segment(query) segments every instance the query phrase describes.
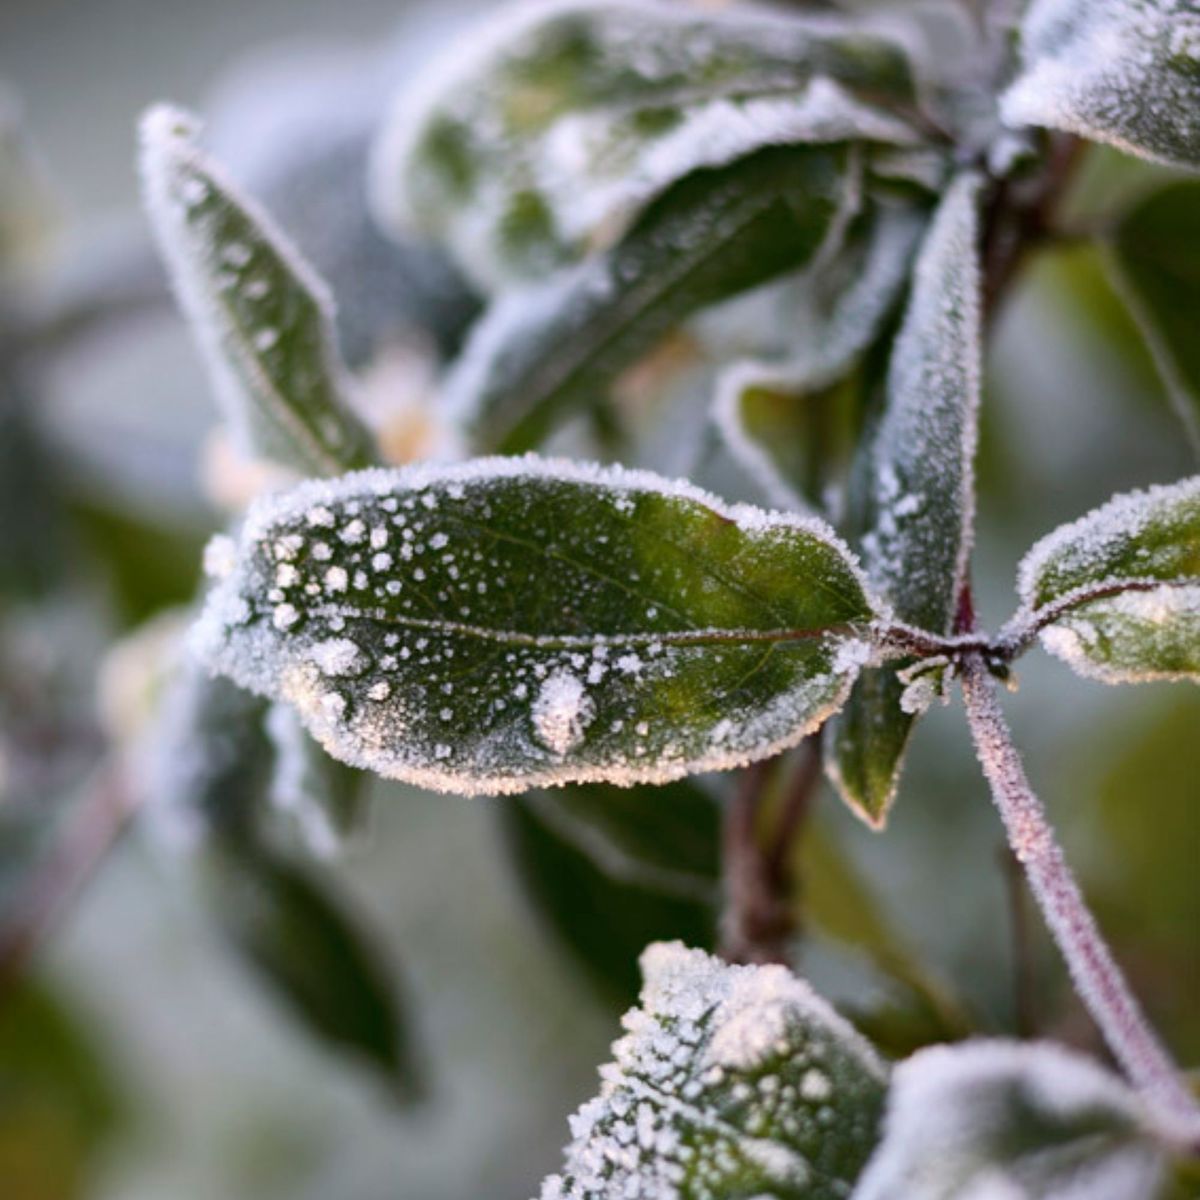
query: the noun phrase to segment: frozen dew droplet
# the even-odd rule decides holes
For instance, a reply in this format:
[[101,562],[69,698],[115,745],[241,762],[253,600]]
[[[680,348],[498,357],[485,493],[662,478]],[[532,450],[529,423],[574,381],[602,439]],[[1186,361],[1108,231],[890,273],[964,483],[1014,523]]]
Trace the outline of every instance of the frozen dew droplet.
[[549,675],[543,682],[532,707],[532,717],[535,730],[540,741],[556,754],[565,755],[577,746],[582,740],[586,729],[594,717],[594,705],[580,680],[569,672],[561,671]]

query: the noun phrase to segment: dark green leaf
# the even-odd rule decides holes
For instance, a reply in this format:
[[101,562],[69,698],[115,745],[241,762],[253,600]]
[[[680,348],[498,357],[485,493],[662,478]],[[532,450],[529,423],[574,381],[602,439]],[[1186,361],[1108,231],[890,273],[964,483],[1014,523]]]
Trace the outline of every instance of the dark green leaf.
[[1070,524],[1059,528],[1036,544],[1021,563],[1018,584],[1023,609],[1013,621],[1012,636],[1020,641],[1028,631],[1038,630],[1044,646],[1083,675],[1111,683],[1167,679],[1200,679],[1200,475],[1177,483],[1122,495]]
[[1110,246],[1110,259],[1116,282],[1142,332],[1170,396],[1186,428],[1196,454],[1200,456],[1200,326],[1200,182],[1179,182],[1153,193],[1124,216],[1117,226]]
[[124,1117],[124,1102],[93,1032],[45,985],[31,979],[7,980],[0,1002],[0,1173],[5,1195],[16,1200],[71,1200],[95,1193],[97,1169],[102,1152]]
[[220,168],[194,145],[195,124],[184,114],[162,107],[150,110],[142,123],[142,164],[146,203],[182,306],[194,324],[227,418],[247,453],[272,459],[305,474],[334,474],[372,461],[371,439],[349,406],[350,381],[337,351],[332,321],[332,302],[326,288],[264,212],[239,194]]
[[806,986],[781,966],[732,967],[679,943],[655,943],[642,956],[644,983],[640,1007],[624,1017],[625,1035],[613,1045],[615,1063],[602,1068],[603,1092],[572,1117],[573,1136],[562,1173],[543,1182],[541,1200],[600,1200],[617,1195],[676,1196],[683,1200],[769,1196],[779,1200],[839,1200],[847,1196],[876,1141],[886,1078],[885,1067],[868,1044]]
[[625,789],[597,784],[528,793],[502,808],[505,828],[532,903],[605,993],[625,1007],[635,1000],[638,988],[637,957],[650,941],[677,938],[708,949],[714,944],[719,904],[719,805],[712,795],[688,780],[657,787]]
[[822,523],[722,503],[695,488],[648,474],[527,458],[363,473],[304,485],[255,505],[234,544],[209,559],[223,561],[198,634],[208,663],[243,685],[292,704],[326,749],[344,761],[438,790],[497,793],[571,781],[662,782],[694,772],[735,766],[793,745],[837,708],[871,648],[869,625],[874,615],[851,556]]
[[213,845],[207,858],[210,903],[222,929],[280,998],[311,1031],[334,1046],[360,1055],[403,1098],[411,1098],[419,1087],[402,1004],[391,972],[386,969],[381,953],[348,905],[320,878],[264,847],[226,841]]
[[858,1200],[961,1200],[969,1195],[1018,1196],[1032,1200],[1148,1200],[1162,1176],[1162,1153],[1149,1136],[1138,1099],[1123,1083],[1087,1059],[1049,1044],[978,1042],[921,1051],[895,1069],[882,1141],[853,1196]]
[[623,240],[608,254],[590,260],[530,290],[509,293],[499,300],[472,334],[462,359],[446,384],[446,400],[482,447],[515,451],[535,446],[563,411],[603,399],[617,376],[694,311],[797,268],[812,259],[829,236],[843,236],[837,215],[858,202],[849,174],[858,168],[844,149],[770,149],[721,170],[694,172],[655,201]]
[[1022,23],[1022,55],[1025,68],[1002,99],[1002,115],[1010,125],[1038,125],[1074,133],[1151,159],[1193,167],[1200,167],[1200,19],[1193,0],[1034,0]]
[[648,201],[694,170],[720,167],[769,145],[829,143],[858,139],[909,145],[918,140],[911,126],[894,114],[911,106],[914,92],[902,48],[843,19],[786,18],[754,9],[705,14],[683,6],[591,2],[525,8],[499,17],[495,28],[477,35],[473,54],[456,43],[452,63],[435,62],[426,86],[400,96],[375,161],[379,210],[401,231],[414,228],[446,241],[464,270],[489,290],[517,278],[536,277],[620,236]]
[[[860,452],[850,525],[857,530],[869,579],[890,600],[898,620],[940,634],[951,634],[970,549],[974,516],[973,462],[976,444],[981,368],[981,310],[978,254],[980,179],[966,173],[951,184],[919,255],[909,307],[892,353],[883,412]],[[834,725],[828,762],[831,777],[849,806],[875,828],[884,824],[897,787],[902,759],[915,717],[900,707],[904,688],[892,667],[864,671],[845,710]]]

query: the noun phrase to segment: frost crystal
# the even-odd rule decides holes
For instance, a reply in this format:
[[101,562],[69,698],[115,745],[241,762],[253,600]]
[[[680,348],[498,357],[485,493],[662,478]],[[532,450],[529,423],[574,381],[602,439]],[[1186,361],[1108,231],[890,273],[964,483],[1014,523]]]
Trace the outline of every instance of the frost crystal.
[[854,1192],[853,1200],[958,1200],[968,1197],[1016,1197],[1029,1200],[1141,1200],[1156,1194],[1162,1166],[1162,1154],[1145,1135],[1145,1116],[1136,1097],[1120,1081],[1085,1058],[1051,1045],[980,1041],[922,1050],[896,1068],[889,1098],[883,1140]]
[[[195,639],[208,664],[256,692],[290,703],[330,753],[354,765],[443,790],[497,793],[570,780],[658,781],[739,764],[795,743],[835,709],[872,651],[865,639],[875,615],[850,552],[819,522],[723,503],[697,489],[648,474],[529,458],[357,473],[329,483],[314,481],[256,504],[240,530],[235,567],[211,591]],[[412,547],[410,556],[372,549],[379,537],[328,537],[354,523],[388,531],[393,544]],[[280,565],[288,567],[286,591],[277,582]]]
[[642,956],[644,983],[640,1005],[622,1018],[626,1034],[613,1045],[614,1061],[601,1069],[602,1091],[571,1118],[572,1140],[562,1172],[544,1181],[540,1200],[702,1200],[729,1195],[778,1197],[782,1200],[844,1200],[875,1140],[886,1070],[869,1046],[803,983],[779,966],[731,967],[677,942],[651,945]]
[[1022,44],[1025,69],[1002,99],[1001,113],[1011,125],[1040,125],[1075,133],[1144,157],[1192,167],[1200,166],[1200,14],[1193,0],[1035,0],[1024,19]]

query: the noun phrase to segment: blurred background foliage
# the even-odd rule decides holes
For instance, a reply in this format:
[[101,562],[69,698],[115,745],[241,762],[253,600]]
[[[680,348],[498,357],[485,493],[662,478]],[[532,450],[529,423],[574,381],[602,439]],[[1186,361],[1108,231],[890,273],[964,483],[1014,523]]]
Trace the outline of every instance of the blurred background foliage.
[[[5,0],[0,7],[0,74],[10,91],[0,110],[0,654],[0,1194],[19,1200],[327,1197],[521,1200],[556,1161],[568,1112],[585,1096],[636,985],[635,956],[655,936],[709,945],[717,935],[719,800],[729,781],[698,780],[639,797],[600,787],[474,802],[370,782],[371,826],[337,859],[303,871],[281,850],[255,878],[273,880],[268,896],[245,894],[235,863],[210,860],[203,880],[169,844],[188,833],[142,820],[119,836],[97,871],[86,869],[123,811],[95,809],[107,744],[137,725],[152,686],[134,648],[114,661],[113,642],[194,594],[203,542],[235,506],[199,359],[161,281],[137,207],[133,122],[146,102],[166,95],[208,114],[211,147],[270,208],[334,285],[345,352],[383,403],[411,397],[390,426],[400,455],[421,441],[418,402],[475,311],[476,301],[435,255],[383,242],[365,217],[361,171],[371,121],[397,83],[482,4],[409,5],[400,27],[392,0],[178,4],[147,0]],[[922,725],[888,832],[872,835],[822,791],[795,855],[799,969],[894,1054],[969,1031],[1046,1033],[1103,1054],[1010,870],[958,710],[951,706]],[[1018,742],[1134,987],[1185,1064],[1200,1064],[1200,815],[1200,698],[1194,689],[1152,684],[1130,692],[1086,684],[1037,653],[1021,662],[1019,694],[1008,705]],[[1032,540],[1118,491],[1187,475],[1194,463],[1145,350],[1092,245],[1074,242],[1039,252],[1004,308],[991,351],[982,450],[977,592],[984,622],[994,627],[1011,612],[1013,566]],[[1070,223],[1093,230],[1164,173],[1100,150],[1091,151],[1070,206]],[[321,986],[348,971],[360,923],[372,957],[359,973],[402,974],[403,1015]],[[694,387],[660,406],[644,441],[649,465],[679,471],[679,417],[704,428]],[[424,1101],[402,1109],[379,1061],[404,1061],[417,1045]],[[307,1035],[304,1022],[340,1039],[375,1047],[372,1071]],[[707,459],[700,474],[729,495],[753,495],[729,463]],[[47,908],[46,896],[77,874],[79,893]],[[313,972],[313,927],[325,929],[324,972]],[[261,986],[264,974],[291,979],[290,994]]]

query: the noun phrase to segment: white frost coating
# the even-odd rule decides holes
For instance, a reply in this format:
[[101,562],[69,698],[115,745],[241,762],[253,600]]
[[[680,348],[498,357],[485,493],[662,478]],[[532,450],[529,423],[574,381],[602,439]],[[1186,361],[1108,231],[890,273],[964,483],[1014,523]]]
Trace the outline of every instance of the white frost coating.
[[978,262],[980,178],[968,172],[958,177],[944,196],[918,257],[909,307],[893,351],[886,406],[873,443],[872,493],[875,525],[863,538],[864,562],[873,584],[891,599],[900,620],[919,622],[938,634],[949,634],[971,547],[974,524],[974,470],[981,382],[981,278]]
[[[1122,1082],[1086,1058],[1050,1044],[979,1041],[922,1050],[895,1068],[882,1141],[853,1193],[853,1200],[952,1200],[1015,1197],[1024,1200],[1140,1200],[1155,1194],[1162,1175],[1163,1155],[1148,1134],[1148,1119],[1138,1099]],[[1033,1142],[1030,1122],[1037,1121],[1043,1140]]]
[[[190,114],[162,103],[147,110],[140,123],[140,167],[145,203],[179,303],[194,325],[228,421],[242,439],[244,451],[261,451],[253,424],[256,417],[269,422],[281,435],[289,451],[303,461],[288,465],[325,474],[338,474],[346,465],[331,446],[353,437],[356,424],[349,416],[353,384],[335,345],[333,296],[293,244],[255,200],[242,194],[220,166],[194,144],[201,126]],[[333,402],[345,406],[319,438],[297,414],[292,403],[282,395],[263,357],[278,338],[277,330],[270,346],[247,341],[219,297],[216,282],[232,270],[235,283],[243,277],[226,256],[220,262],[216,245],[201,246],[187,225],[189,208],[203,203],[214,190],[243,212],[255,228],[255,236],[315,306],[317,351],[323,378],[330,385]],[[238,245],[234,257],[243,260],[248,248]],[[279,445],[269,447],[276,454],[286,453]]]
[[1036,0],[1028,11],[1022,26],[1023,71],[1001,100],[1001,115],[1010,126],[1038,125],[1071,132],[1149,159],[1196,168],[1200,163],[1200,14],[1193,0]]
[[[1024,557],[1018,569],[1018,592],[1025,609],[1036,608],[1036,595],[1042,581],[1051,571],[1085,576],[1088,585],[1101,585],[1113,575],[1110,563],[1114,555],[1122,554],[1127,544],[1141,538],[1152,524],[1171,518],[1176,513],[1200,527],[1200,474],[1172,484],[1154,486],[1119,495],[1074,521],[1059,527],[1038,541]],[[1130,578],[1150,578],[1153,574],[1154,559],[1148,558],[1139,561],[1139,570]]]
[[565,755],[578,745],[594,716],[594,706],[587,695],[584,685],[577,677],[567,672],[556,672],[544,681],[532,706],[532,718],[538,738],[557,755]]
[[1021,607],[1003,636],[1018,643],[1038,630],[1044,646],[1082,675],[1111,683],[1200,678],[1200,475],[1172,485],[1162,485],[1121,495],[1039,540],[1022,561],[1017,575]]
[[[422,78],[399,94],[374,150],[370,172],[372,203],[384,224],[402,233],[415,228],[446,237],[461,266],[487,292],[519,276],[537,275],[590,247],[592,234],[613,240],[645,201],[697,166],[720,166],[760,146],[864,138],[909,146],[916,138],[908,123],[854,98],[833,79],[818,78],[813,46],[822,39],[855,33],[882,40],[863,23],[824,16],[781,14],[748,5],[724,13],[659,2],[556,0],[510,5],[445,58],[433,60]],[[556,84],[541,84],[525,74],[556,46],[553,30],[577,14],[594,61],[582,72],[581,95],[559,94]],[[468,194],[431,181],[423,144],[434,129],[470,131],[452,152],[472,165]],[[508,242],[508,218],[515,196],[534,197],[551,220],[536,245]],[[726,68],[714,81],[710,67],[739,49],[748,63],[741,72]],[[618,100],[609,93],[608,78],[626,81]],[[669,112],[679,121],[661,122]]]
[[[864,140],[906,145],[917,143],[917,133],[905,123],[856,100],[850,92],[831,79],[816,76],[797,96],[773,97],[719,98],[687,112],[682,122],[639,154],[632,136],[627,147],[612,144],[611,115],[590,113],[566,116],[555,124],[536,167],[537,181],[556,216],[562,238],[577,242],[599,230],[610,243],[642,206],[672,182],[693,170],[725,166],[760,147]],[[590,166],[610,166],[614,159],[630,159],[629,168],[617,177],[588,176]]]
[[886,1069],[871,1047],[806,985],[779,966],[732,967],[677,942],[649,946],[641,958],[644,981],[640,1005],[622,1018],[626,1034],[613,1045],[615,1062],[601,1068],[602,1090],[570,1119],[573,1138],[562,1172],[544,1181],[540,1200],[675,1200],[731,1194],[761,1196],[803,1194],[821,1200],[845,1196],[871,1146]]
[[[254,691],[291,703],[332,756],[390,777],[464,794],[509,792],[569,781],[663,782],[702,770],[726,769],[793,745],[841,704],[869,649],[862,643],[874,611],[852,555],[823,522],[721,502],[689,484],[667,481],[651,473],[529,458],[357,472],[333,481],[312,481],[254,504],[239,533],[239,566],[213,588],[193,637],[209,665]],[[558,522],[528,529],[537,545],[488,533],[491,504],[547,503],[555,484],[587,484],[589,502],[579,512],[581,547],[591,537],[585,521],[618,522],[650,497],[689,501],[680,520],[701,518],[692,505],[738,526],[745,536],[745,569],[752,574],[759,555],[804,554],[814,573],[796,596],[745,607],[747,628],[708,628],[702,616],[709,586],[730,583],[687,558],[669,567],[639,557],[638,542],[613,537],[593,568],[562,557]],[[528,556],[552,533],[550,571],[570,574],[570,605],[547,605],[545,622],[534,615],[547,598],[530,595],[525,618],[511,607],[509,573],[535,570]],[[687,720],[663,716],[660,696],[667,684],[723,689],[724,703]],[[389,524],[391,544],[412,549],[381,569],[366,538],[348,545],[327,533],[354,516],[370,527]],[[621,629],[628,590],[642,591],[645,606]],[[770,687],[746,689],[746,681],[770,663]],[[577,622],[595,594],[596,633]],[[276,585],[281,564],[297,571],[286,592]],[[492,488],[508,479],[529,488]],[[329,572],[343,570],[331,590]]]

